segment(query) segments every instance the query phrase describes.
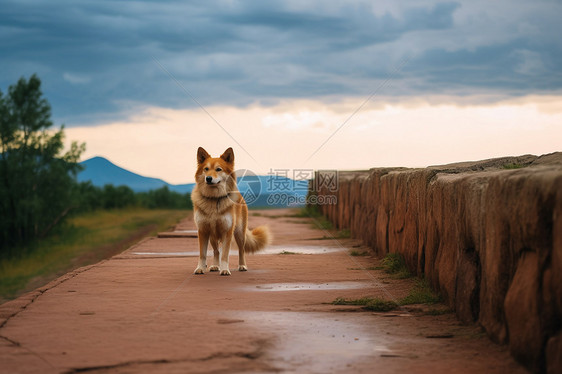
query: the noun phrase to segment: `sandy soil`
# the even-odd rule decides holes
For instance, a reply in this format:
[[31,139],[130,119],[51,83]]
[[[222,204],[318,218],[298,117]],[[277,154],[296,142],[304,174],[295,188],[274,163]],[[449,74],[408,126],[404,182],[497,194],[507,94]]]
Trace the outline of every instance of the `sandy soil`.
[[192,275],[197,263],[197,241],[189,230],[195,229],[190,216],[176,227],[177,232],[165,238],[147,238],[111,259],[74,271],[16,300],[0,305],[0,373],[187,373],[240,372],[263,373],[275,372],[296,373],[389,373],[403,372],[424,373],[446,372],[451,373],[526,373],[524,369],[511,359],[506,348],[490,342],[477,327],[460,325],[451,313],[433,317],[423,312],[429,307],[413,306],[386,313],[372,313],[359,307],[331,305],[337,297],[353,298],[375,296],[398,300],[407,294],[414,280],[393,280],[380,270],[366,270],[378,264],[379,260],[371,256],[350,256],[350,250],[367,251],[359,242],[349,239],[324,239],[326,233],[313,228],[308,219],[292,217],[290,209],[251,212],[250,225],[268,224],[275,235],[273,246],[263,253],[247,257],[249,272],[238,272],[236,250],[231,257],[232,276],[226,277],[213,273]]

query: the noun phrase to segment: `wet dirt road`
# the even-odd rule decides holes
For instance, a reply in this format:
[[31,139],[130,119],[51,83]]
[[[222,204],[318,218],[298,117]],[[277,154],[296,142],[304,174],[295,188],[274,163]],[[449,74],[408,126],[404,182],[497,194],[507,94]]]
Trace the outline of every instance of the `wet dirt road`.
[[477,327],[460,325],[451,313],[436,316],[425,313],[427,307],[411,306],[386,313],[369,312],[355,306],[331,305],[337,297],[356,298],[367,296],[397,300],[407,295],[414,281],[391,279],[381,270],[366,270],[378,264],[378,260],[370,256],[351,256],[350,251],[367,251],[359,242],[349,239],[324,239],[325,233],[312,227],[309,220],[290,216],[295,212],[288,210],[251,212],[250,227],[268,223],[275,237],[273,245],[263,253],[247,257],[249,272],[236,272],[237,252],[232,250],[231,261],[232,276],[226,277],[213,273],[192,275],[197,263],[197,238],[191,237],[194,226],[191,219],[185,219],[169,237],[146,239],[111,259],[72,272],[31,293],[0,306],[0,373],[211,373],[218,372],[241,373],[396,373],[400,372],[423,373],[445,372],[450,373],[522,373],[527,372],[510,357],[505,347],[490,342]]

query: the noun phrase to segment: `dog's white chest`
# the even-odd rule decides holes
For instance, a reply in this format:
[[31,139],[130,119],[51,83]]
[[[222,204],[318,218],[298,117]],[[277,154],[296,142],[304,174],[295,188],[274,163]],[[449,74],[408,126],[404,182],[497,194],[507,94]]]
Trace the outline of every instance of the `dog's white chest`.
[[204,229],[206,228],[212,230],[216,229],[220,231],[227,231],[231,229],[233,225],[233,218],[231,213],[225,213],[219,216],[208,216],[203,213],[196,211],[194,214],[194,219],[196,226],[200,229]]
[[203,223],[203,218],[199,211],[195,211],[194,216],[194,220],[196,224],[197,227],[201,227],[201,226]]
[[233,222],[232,215],[229,213],[225,213],[227,214],[222,215],[221,220],[220,218],[221,224],[225,229],[230,229],[232,226]]

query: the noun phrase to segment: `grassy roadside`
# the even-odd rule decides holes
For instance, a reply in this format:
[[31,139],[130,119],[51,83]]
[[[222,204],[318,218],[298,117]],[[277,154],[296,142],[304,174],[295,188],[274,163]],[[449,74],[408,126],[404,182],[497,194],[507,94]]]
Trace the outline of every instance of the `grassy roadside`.
[[25,292],[36,288],[73,269],[98,262],[122,251],[141,239],[167,229],[189,214],[186,210],[155,210],[140,208],[127,208],[107,211],[98,211],[71,218],[68,223],[55,234],[50,237],[35,244],[33,249],[29,251],[28,255],[17,258],[0,260],[0,304]]
[[[357,299],[347,299],[340,297],[336,298],[332,303],[334,305],[356,305],[363,306],[363,309],[380,312],[386,312],[397,308],[401,306],[417,304],[434,304],[442,301],[440,295],[433,291],[426,279],[417,277],[407,297],[397,300],[387,300],[377,297],[364,297]],[[388,274],[394,279],[404,279],[414,277],[407,268],[403,257],[397,253],[389,253],[381,260],[381,266],[374,267],[372,270],[381,270]],[[449,310],[429,310],[428,314],[441,314]]]
[[407,296],[399,300],[387,300],[376,297],[366,297],[355,299],[336,298],[332,303],[334,305],[358,305],[363,306],[363,309],[380,312],[386,312],[397,308],[401,306],[417,304],[434,304],[441,301],[441,297],[433,291],[426,280],[418,278]]

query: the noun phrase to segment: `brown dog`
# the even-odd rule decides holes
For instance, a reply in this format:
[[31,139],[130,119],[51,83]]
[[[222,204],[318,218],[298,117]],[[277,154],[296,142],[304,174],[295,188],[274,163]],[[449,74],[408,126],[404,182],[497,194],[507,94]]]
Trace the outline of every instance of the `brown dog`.
[[220,275],[231,275],[229,268],[229,255],[232,239],[235,238],[239,251],[239,271],[247,271],[245,252],[253,253],[262,249],[270,243],[271,236],[266,226],[257,227],[251,231],[247,228],[248,218],[248,209],[244,199],[238,190],[234,171],[234,152],[230,147],[218,158],[213,158],[200,146],[197,153],[198,166],[195,176],[196,183],[191,195],[194,208],[194,218],[198,231],[200,255],[195,274],[204,274],[207,267],[206,256],[209,240],[214,251],[214,264],[210,266],[209,271],[220,271]]

